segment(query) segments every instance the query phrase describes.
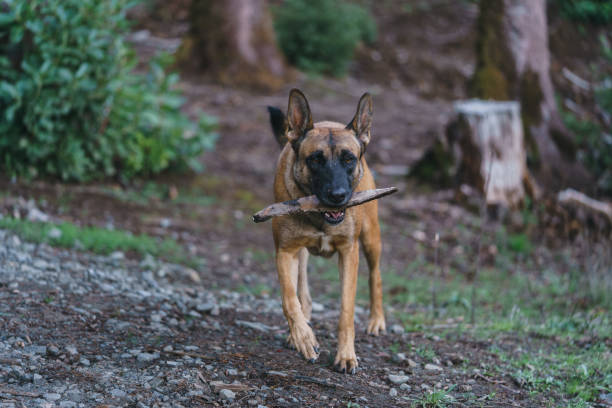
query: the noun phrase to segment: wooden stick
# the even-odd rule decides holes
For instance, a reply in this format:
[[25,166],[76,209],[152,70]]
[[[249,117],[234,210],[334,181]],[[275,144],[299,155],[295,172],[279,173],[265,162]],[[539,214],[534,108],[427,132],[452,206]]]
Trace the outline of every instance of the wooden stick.
[[[297,199],[273,204],[267,207],[253,215],[253,221],[257,223],[267,221],[273,217],[305,212],[324,212],[328,211],[333,212],[340,209],[323,206],[315,195],[311,195]],[[377,199],[396,192],[396,187],[383,188],[363,191],[354,193],[348,203],[343,209],[363,204],[370,201]]]

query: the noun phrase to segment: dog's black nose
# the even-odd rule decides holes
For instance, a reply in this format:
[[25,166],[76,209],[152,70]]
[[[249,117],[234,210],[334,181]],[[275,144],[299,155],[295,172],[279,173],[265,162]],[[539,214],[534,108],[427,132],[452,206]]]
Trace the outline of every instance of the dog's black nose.
[[330,202],[337,205],[344,204],[344,203],[347,199],[349,194],[349,191],[345,188],[337,188],[329,192],[329,198]]

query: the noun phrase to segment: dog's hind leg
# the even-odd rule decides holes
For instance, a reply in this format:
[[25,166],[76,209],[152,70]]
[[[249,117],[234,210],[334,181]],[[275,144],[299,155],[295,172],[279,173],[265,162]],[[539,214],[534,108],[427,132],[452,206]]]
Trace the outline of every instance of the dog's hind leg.
[[[382,302],[382,282],[380,268],[380,259],[382,248],[380,236],[380,229],[377,214],[377,207],[372,211],[366,211],[366,215],[360,238],[364,250],[364,254],[368,264],[369,270],[370,313],[369,324],[368,322],[367,333],[377,336],[381,332],[386,331],[386,326]],[[367,204],[373,207],[376,203]]]
[[298,267],[298,271],[297,292],[303,314],[307,321],[311,320],[312,302],[308,282],[307,267],[309,255],[307,248],[302,248],[298,254],[298,258],[299,262]]

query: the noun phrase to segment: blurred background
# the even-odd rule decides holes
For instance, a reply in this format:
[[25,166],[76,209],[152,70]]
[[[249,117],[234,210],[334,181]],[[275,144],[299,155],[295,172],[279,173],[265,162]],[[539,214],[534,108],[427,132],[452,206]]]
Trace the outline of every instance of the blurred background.
[[[308,98],[315,119],[349,123],[362,93],[371,92],[374,105],[373,133],[366,157],[380,187],[398,186],[401,192],[379,202],[383,235],[383,279],[389,318],[408,331],[468,331],[470,336],[531,338],[532,334],[548,340],[538,346],[557,356],[539,365],[510,360],[517,386],[538,401],[564,401],[575,405],[611,401],[612,212],[612,2],[604,0],[340,0],[189,0],[132,2],[125,0],[0,0],[0,227],[32,242],[105,254],[119,252],[136,261],[153,257],[188,267],[192,273],[171,278],[211,289],[222,288],[263,297],[279,297],[269,225],[253,225],[250,215],[272,202],[272,183],[278,148],[269,127],[267,105],[285,110],[290,88],[300,88]],[[335,260],[311,259],[312,292],[318,303],[336,305],[339,292]],[[367,276],[362,262],[358,305],[367,307]],[[585,366],[584,376],[577,371],[578,361]]]

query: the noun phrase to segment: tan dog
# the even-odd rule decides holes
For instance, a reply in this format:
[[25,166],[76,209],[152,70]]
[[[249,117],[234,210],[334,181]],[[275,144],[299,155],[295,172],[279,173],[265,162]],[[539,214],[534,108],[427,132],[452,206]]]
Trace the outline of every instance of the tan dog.
[[373,201],[359,206],[343,209],[353,192],[376,188],[363,155],[369,142],[372,116],[372,103],[370,95],[366,93],[360,99],[355,116],[348,125],[327,121],[314,124],[307,100],[300,90],[294,89],[290,92],[287,118],[277,108],[269,108],[272,127],[282,149],[277,165],[274,185],[275,201],[280,202],[315,194],[323,205],[339,209],[339,211],[282,216],[273,219],[273,232],[276,250],[276,262],[281,289],[283,310],[290,328],[289,342],[309,361],[314,362],[318,356],[318,342],[309,324],[312,303],[307,280],[307,265],[309,254],[329,257],[338,251],[339,271],[342,294],[338,336],[338,348],[334,363],[340,371],[354,373],[358,364],[354,346],[354,306],[357,284],[360,240],[369,266],[370,316],[367,332],[376,335],[385,330],[385,320],[382,305],[382,285],[379,266],[381,247],[377,202]]

